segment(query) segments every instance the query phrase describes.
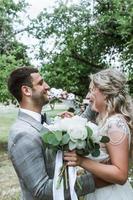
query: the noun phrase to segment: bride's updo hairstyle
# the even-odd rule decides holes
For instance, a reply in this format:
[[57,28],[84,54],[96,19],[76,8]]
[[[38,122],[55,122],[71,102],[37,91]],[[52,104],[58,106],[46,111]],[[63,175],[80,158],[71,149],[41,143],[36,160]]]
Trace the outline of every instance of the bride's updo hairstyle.
[[123,73],[116,69],[112,68],[108,69],[106,69],[99,72],[95,74],[90,75],[91,83],[101,91],[106,97],[107,115],[106,117],[110,116],[115,113],[118,113],[123,115],[127,122],[130,128],[133,130],[133,103],[131,98],[129,94],[128,87],[126,83],[127,82],[125,77]]

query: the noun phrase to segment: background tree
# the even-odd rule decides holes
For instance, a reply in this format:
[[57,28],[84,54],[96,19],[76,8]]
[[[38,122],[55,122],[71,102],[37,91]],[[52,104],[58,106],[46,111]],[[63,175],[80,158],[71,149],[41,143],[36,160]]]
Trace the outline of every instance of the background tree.
[[96,0],[94,1],[93,13],[89,2],[86,0],[82,1],[77,5],[70,5],[68,0],[64,4],[61,0],[55,5],[54,9],[49,11],[45,9],[40,14],[37,19],[33,20],[30,26],[25,28],[22,30],[18,30],[17,26],[21,24],[23,20],[20,20],[19,13],[23,11],[27,6],[24,1],[20,1],[17,5],[13,0],[0,0],[0,26],[1,24],[0,33],[0,58],[1,80],[0,87],[1,90],[0,101],[4,102],[9,100],[5,82],[8,72],[16,66],[21,66],[29,63],[26,51],[27,47],[17,41],[15,35],[23,31],[30,31],[28,32],[39,40],[39,54],[35,57],[41,60],[42,67],[41,71],[51,86],[60,87],[69,92],[73,92],[79,96],[84,97],[87,92],[89,79],[88,78],[89,74],[110,66],[113,59],[116,59],[118,54],[122,69],[126,72],[129,80],[131,93],[133,89],[133,75],[132,58],[133,52],[132,48],[133,42],[132,34],[133,30],[133,16],[132,12],[133,6],[132,0],[122,1],[124,0],[102,0],[100,1]]
[[[64,90],[70,91],[78,95],[83,96],[87,92],[88,88],[88,74],[99,70],[104,67],[104,62],[101,58],[102,50],[98,52],[96,46],[98,45],[93,35],[94,31],[93,26],[90,25],[91,21],[90,8],[83,5],[77,6],[79,5],[68,6],[62,3],[60,3],[52,12],[48,12],[45,10],[39,15],[37,20],[33,21],[33,25],[34,29],[30,28],[35,37],[39,39],[40,50],[39,57],[42,61],[42,65],[48,61],[41,70],[45,77],[52,86],[58,87],[63,87]],[[47,47],[47,42],[53,40],[53,46],[50,51]],[[103,46],[99,44],[99,48],[103,49]]]
[[0,0],[0,102],[8,104],[11,101],[9,100],[13,100],[7,90],[7,77],[10,72],[17,67],[29,64],[29,60],[26,52],[27,48],[26,46],[16,40],[16,34],[20,32],[15,28],[23,22],[20,20],[19,13],[23,11],[26,6],[26,5],[23,0],[16,4],[13,0]]
[[130,90],[133,95],[133,66],[132,62],[133,58],[133,1],[131,0],[124,1],[122,0],[110,0],[112,1],[106,0],[102,0],[100,1],[96,1],[95,14],[96,22],[97,20],[96,26],[97,34],[98,32],[100,38],[103,39],[106,45],[106,49],[105,53],[109,54],[114,59],[115,54],[119,55],[119,59],[121,63],[121,68],[127,73],[129,85],[130,85]]
[[[93,11],[87,0],[83,0],[79,5],[69,5],[66,0],[66,4],[61,1],[60,0],[52,11],[45,10],[41,12],[37,19],[33,21],[30,27],[31,29],[30,33],[34,35],[39,41],[39,52],[38,57],[42,62],[43,67],[41,69],[42,72],[49,84],[56,87],[62,87],[65,89],[83,97],[86,93],[88,89],[88,74],[95,72],[110,66],[112,61],[118,54],[122,69],[126,71],[131,83],[133,77],[132,60],[132,52],[133,38],[132,34],[133,28],[132,21],[133,23],[133,16],[132,12],[133,6],[132,0],[125,1],[121,0],[95,0]],[[50,42],[52,42],[50,50],[47,47]],[[107,62],[107,58],[109,58],[109,62]]]

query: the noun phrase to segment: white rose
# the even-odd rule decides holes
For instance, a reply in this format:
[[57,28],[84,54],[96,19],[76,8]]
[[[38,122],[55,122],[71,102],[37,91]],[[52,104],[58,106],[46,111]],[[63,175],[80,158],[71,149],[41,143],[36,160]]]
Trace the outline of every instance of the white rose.
[[54,123],[56,124],[47,125],[46,128],[48,128],[51,132],[56,131],[62,131],[60,128],[60,127],[59,123]]
[[87,131],[86,127],[76,124],[76,126],[74,125],[70,125],[70,127],[68,129],[68,133],[70,137],[70,139],[74,142],[76,142],[78,140],[85,140],[87,137]]
[[61,130],[63,131],[67,131],[69,127],[69,125],[70,127],[72,123],[71,118],[64,118],[62,119],[61,119],[59,123],[61,123],[59,125]]
[[69,143],[69,149],[72,150],[77,148],[78,149],[84,149],[86,145],[86,141],[84,140],[77,140],[77,142],[74,142],[70,140]]
[[87,119],[77,115],[74,116],[70,119],[72,119],[72,123],[79,124],[83,126],[85,126],[87,122]]

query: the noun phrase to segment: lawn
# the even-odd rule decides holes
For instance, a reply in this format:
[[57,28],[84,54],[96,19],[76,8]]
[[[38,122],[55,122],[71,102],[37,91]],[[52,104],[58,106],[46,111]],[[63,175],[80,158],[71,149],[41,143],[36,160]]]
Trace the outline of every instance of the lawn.
[[1,117],[0,120],[0,142],[3,143],[7,142],[7,140],[9,129],[11,125],[14,121],[16,117],[17,113],[16,110],[14,111],[9,111],[8,113],[0,112]]
[[[18,180],[15,173],[11,163],[7,155],[7,148],[4,147],[6,147],[9,129],[11,125],[14,121],[17,115],[18,110],[19,109],[12,106],[10,107],[5,107],[0,105],[0,148],[0,200],[18,200],[19,198],[19,187]],[[53,118],[55,115],[67,109],[66,108],[66,107],[61,106],[57,106],[56,105],[55,110],[51,110],[48,106],[46,110],[48,115],[48,116]],[[133,180],[133,161],[130,162],[130,167],[129,174],[130,180]]]

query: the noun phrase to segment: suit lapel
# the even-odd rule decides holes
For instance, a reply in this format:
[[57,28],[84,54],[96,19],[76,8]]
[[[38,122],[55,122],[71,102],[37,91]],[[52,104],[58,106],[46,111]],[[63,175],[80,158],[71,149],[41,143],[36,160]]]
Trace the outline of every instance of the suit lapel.
[[49,130],[46,128],[39,122],[29,115],[23,112],[19,111],[18,115],[18,119],[24,121],[29,124],[39,132],[46,132]]

